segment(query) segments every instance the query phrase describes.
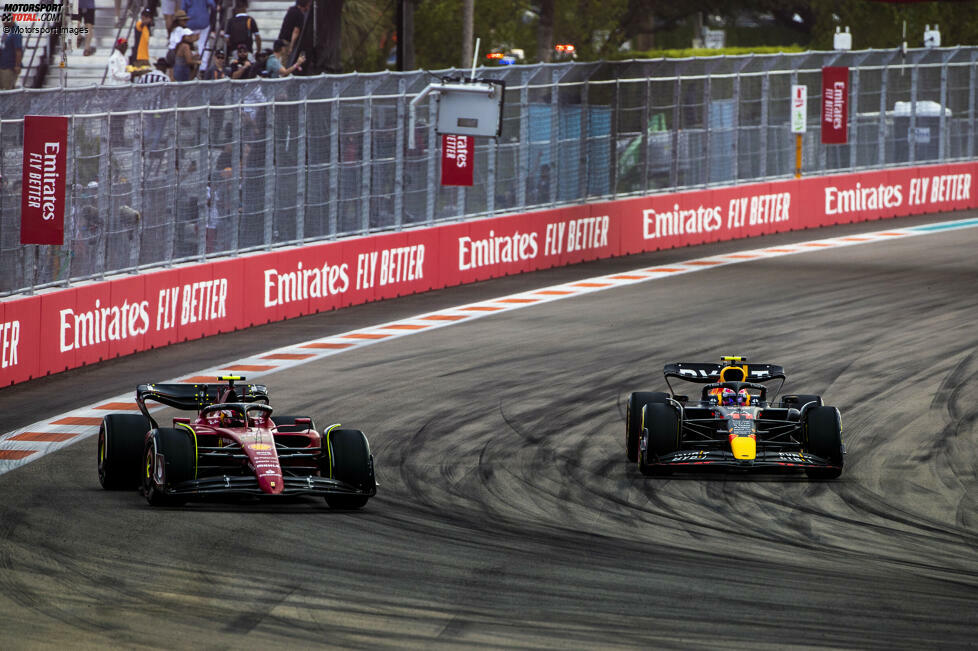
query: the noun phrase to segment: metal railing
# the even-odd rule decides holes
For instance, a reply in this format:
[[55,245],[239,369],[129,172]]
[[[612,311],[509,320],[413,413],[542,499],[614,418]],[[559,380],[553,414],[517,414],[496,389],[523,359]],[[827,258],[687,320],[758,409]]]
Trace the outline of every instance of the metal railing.
[[[370,74],[9,92],[0,104],[0,296],[7,296],[82,280],[252,250],[614,198],[788,177],[794,173],[794,139],[789,131],[790,85],[807,84],[809,132],[804,136],[803,171],[805,175],[975,158],[976,47],[947,49],[832,52],[691,59],[552,64],[479,69],[478,75],[507,81],[503,126],[499,139],[477,139],[472,188],[441,187],[438,182],[439,149],[430,102],[421,102],[414,149],[407,146],[407,106],[433,78],[426,72]],[[63,247],[19,246],[22,120],[28,113],[70,116],[66,240]],[[822,66],[850,65],[850,120],[848,145],[821,145],[818,130]]]

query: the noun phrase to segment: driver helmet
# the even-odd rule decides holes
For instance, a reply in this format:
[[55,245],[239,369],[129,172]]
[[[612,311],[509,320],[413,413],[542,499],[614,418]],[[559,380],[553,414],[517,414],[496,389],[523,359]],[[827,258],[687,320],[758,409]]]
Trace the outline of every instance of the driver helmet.
[[746,406],[750,404],[751,397],[747,389],[741,389],[737,392],[730,388],[722,388],[720,395],[720,404],[724,406]]

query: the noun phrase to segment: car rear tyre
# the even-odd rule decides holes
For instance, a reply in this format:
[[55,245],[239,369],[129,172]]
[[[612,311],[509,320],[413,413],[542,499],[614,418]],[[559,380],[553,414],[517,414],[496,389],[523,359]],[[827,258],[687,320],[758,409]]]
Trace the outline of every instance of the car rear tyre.
[[99,430],[97,448],[98,478],[102,487],[107,490],[135,489],[140,485],[140,462],[145,437],[150,427],[149,421],[143,415],[123,414],[111,414],[104,417]]
[[675,410],[667,404],[659,403],[646,404],[645,427],[648,432],[647,448],[641,452],[639,459],[639,468],[643,475],[659,475],[671,473],[671,468],[657,467],[649,464],[653,461],[666,454],[676,451],[679,447],[679,417]]
[[635,392],[630,395],[626,409],[626,456],[629,461],[634,462],[638,460],[639,454],[639,444],[642,434],[642,407],[647,404],[664,403],[669,399],[669,394],[664,392]]
[[[276,426],[278,431],[283,433],[302,432],[308,429],[316,429],[314,420],[308,416],[297,416],[285,415],[281,416],[273,414],[272,419]],[[312,424],[308,427],[295,425],[295,421],[300,418],[309,418]]]
[[[372,492],[376,486],[373,465],[373,460],[366,437],[359,429],[334,429],[324,434],[324,443],[325,453],[321,459],[320,464],[322,474],[343,482],[361,491]],[[358,509],[363,507],[370,498],[366,495],[326,495],[325,500],[330,507],[336,509]]]
[[188,500],[185,496],[170,494],[170,487],[195,478],[196,471],[196,453],[193,441],[188,432],[179,429],[161,428],[153,431],[147,439],[144,448],[142,470],[143,492],[149,504],[153,506],[180,506]]
[[825,459],[837,467],[833,468],[812,468],[805,471],[810,478],[824,479],[832,479],[841,476],[844,461],[843,446],[841,432],[841,417],[838,410],[834,407],[823,406],[810,409],[806,416],[806,447],[809,452]]

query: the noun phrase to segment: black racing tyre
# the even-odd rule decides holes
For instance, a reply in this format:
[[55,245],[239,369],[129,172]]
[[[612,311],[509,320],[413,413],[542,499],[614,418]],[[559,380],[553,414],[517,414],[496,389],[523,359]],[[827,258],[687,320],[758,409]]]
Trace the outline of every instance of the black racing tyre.
[[136,489],[140,483],[140,465],[145,437],[150,428],[150,423],[144,416],[131,414],[111,414],[104,417],[98,435],[97,450],[98,476],[101,486],[107,490]]
[[639,443],[642,433],[642,407],[647,404],[658,403],[665,403],[669,398],[669,394],[664,392],[635,392],[630,395],[626,408],[626,456],[629,461],[634,462],[638,460],[639,452]]
[[309,418],[312,423],[310,428],[314,430],[316,429],[315,422],[311,417],[307,416],[277,415],[273,413],[271,419],[276,424],[278,431],[283,433],[305,431],[306,427],[301,427],[294,425],[297,418]]
[[646,405],[645,426],[648,432],[648,440],[646,450],[641,452],[639,460],[639,468],[643,475],[669,474],[671,468],[657,468],[649,465],[649,462],[661,456],[678,450],[680,441],[680,426],[678,414],[671,406],[661,403],[652,403]]
[[[362,491],[372,491],[375,487],[375,478],[373,466],[373,460],[366,437],[359,429],[334,429],[324,435],[326,452],[320,462],[322,474],[346,483]],[[367,503],[369,496],[361,495],[326,495],[325,500],[332,509],[360,509]]]
[[169,495],[169,487],[195,478],[197,458],[193,440],[189,432],[185,430],[169,428],[162,428],[152,431],[145,441],[142,468],[142,481],[143,493],[151,506],[179,506],[187,501],[186,496]]
[[800,409],[807,403],[814,401],[819,408],[823,404],[821,396],[813,394],[792,394],[783,396],[781,402],[783,407]]
[[809,477],[821,479],[832,479],[841,476],[844,460],[843,447],[841,431],[841,417],[839,411],[834,407],[823,406],[808,410],[806,416],[806,449],[811,453],[827,460],[838,468],[814,468],[805,470]]

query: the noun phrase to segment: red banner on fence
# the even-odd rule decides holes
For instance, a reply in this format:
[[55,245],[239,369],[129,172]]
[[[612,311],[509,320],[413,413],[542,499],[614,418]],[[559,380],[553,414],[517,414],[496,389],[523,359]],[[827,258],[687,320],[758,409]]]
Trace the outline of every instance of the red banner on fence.
[[821,143],[826,144],[847,144],[849,72],[848,67],[823,67],[822,73]]
[[978,161],[786,180],[607,201],[332,241],[139,274],[16,299],[0,300],[0,387],[130,353],[289,318],[419,292],[589,260],[881,218],[978,208]]
[[474,142],[472,136],[458,135],[442,135],[442,171],[441,184],[447,186],[473,186]]
[[21,244],[63,245],[64,241],[65,189],[68,121],[67,117],[35,116],[26,116],[24,122],[23,169],[22,183]]

